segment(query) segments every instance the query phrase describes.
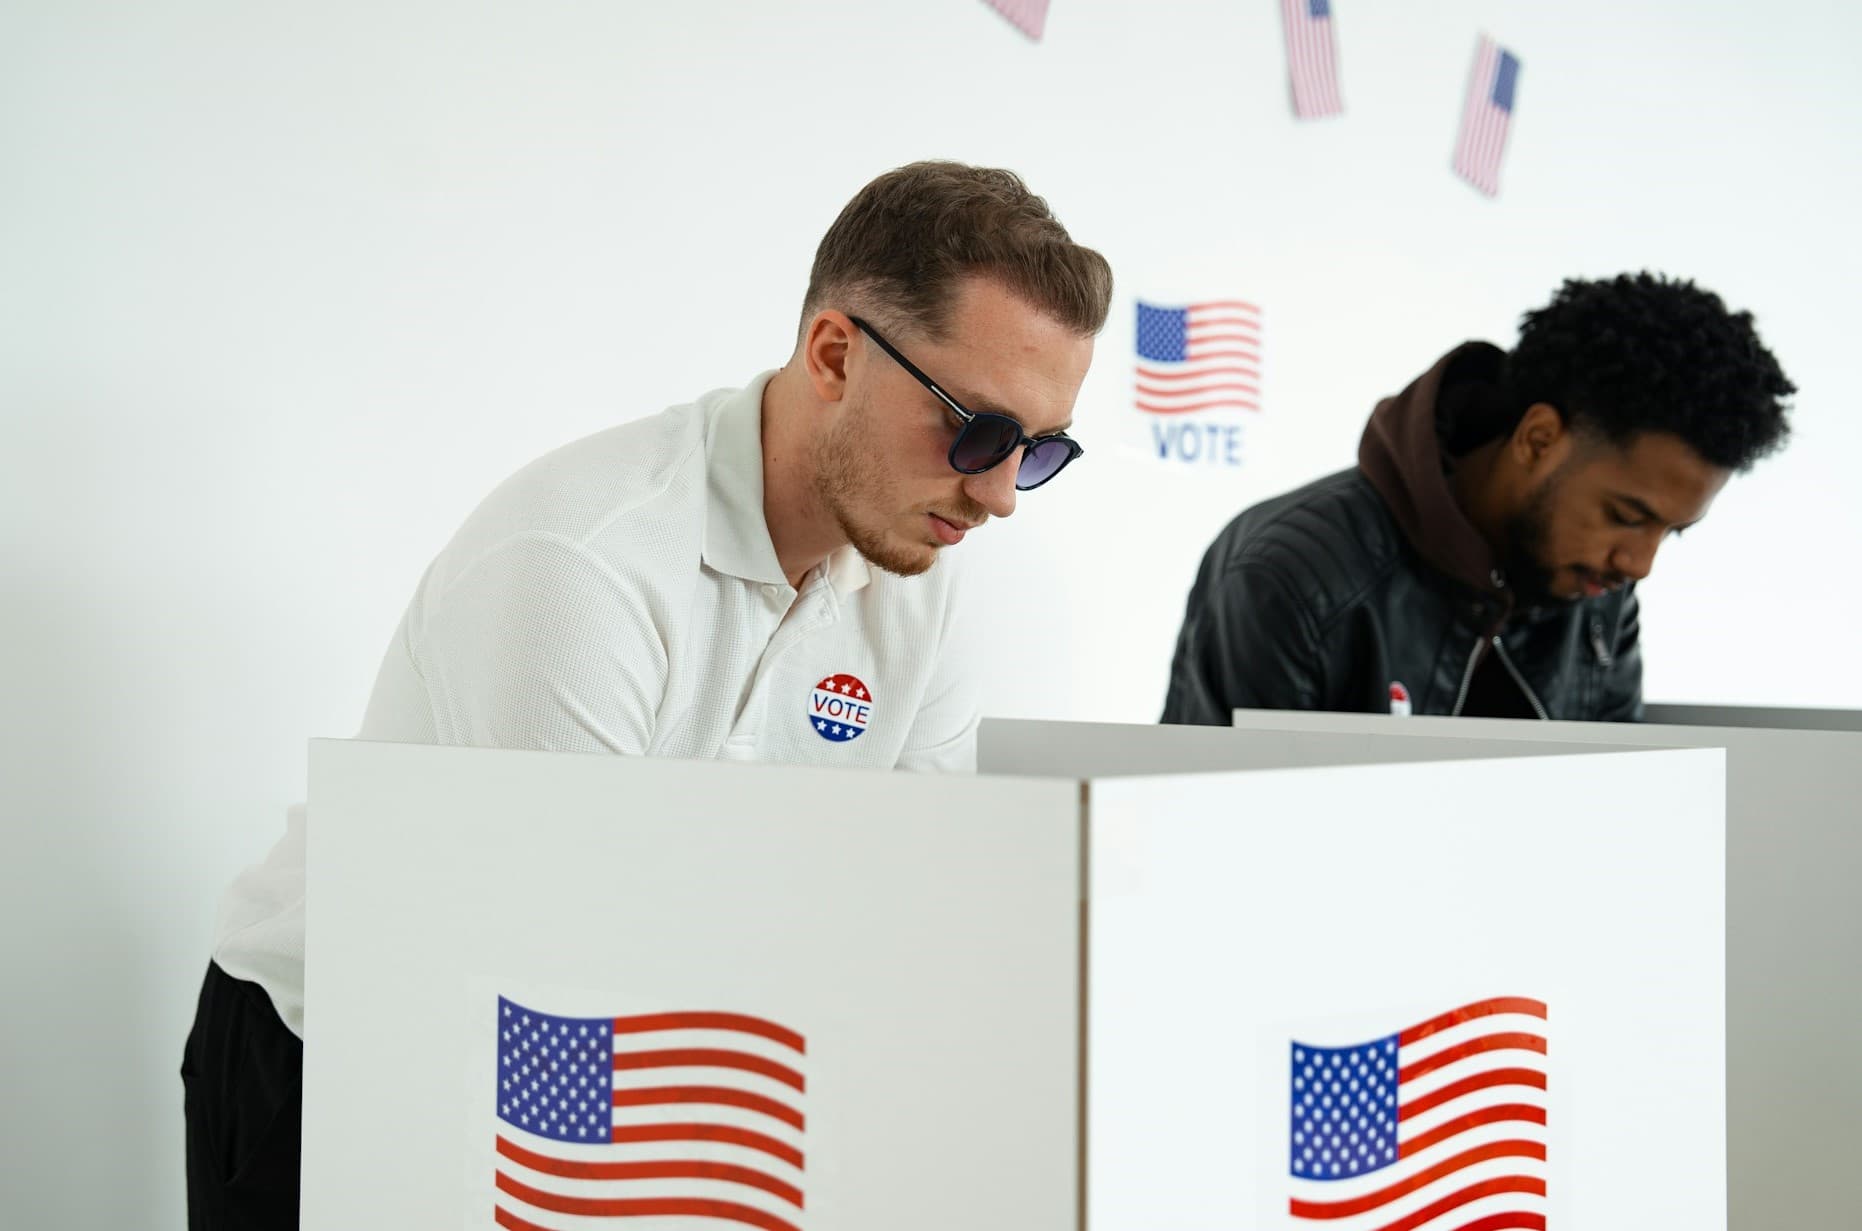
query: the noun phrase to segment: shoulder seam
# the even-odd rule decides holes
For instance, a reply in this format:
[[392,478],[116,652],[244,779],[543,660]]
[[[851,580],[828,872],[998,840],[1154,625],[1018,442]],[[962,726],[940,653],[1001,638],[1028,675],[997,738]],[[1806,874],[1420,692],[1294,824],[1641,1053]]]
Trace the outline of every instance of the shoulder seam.
[[584,546],[611,526],[615,520],[648,504],[664,495],[676,477],[688,464],[694,451],[702,451],[706,439],[707,429],[702,408],[694,407],[698,412],[698,428],[694,437],[666,470],[655,488],[611,510],[607,516],[586,531],[578,541],[578,546]]

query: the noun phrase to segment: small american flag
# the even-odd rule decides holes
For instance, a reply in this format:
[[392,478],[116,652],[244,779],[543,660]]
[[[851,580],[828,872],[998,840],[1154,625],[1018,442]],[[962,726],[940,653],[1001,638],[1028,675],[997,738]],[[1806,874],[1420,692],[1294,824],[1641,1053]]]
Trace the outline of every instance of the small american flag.
[[1342,113],[1343,107],[1338,81],[1336,49],[1331,14],[1331,0],[1282,0],[1287,58],[1294,111],[1299,118],[1321,118]]
[[1469,1004],[1388,1036],[1338,1048],[1291,1043],[1290,1213],[1295,1223],[1320,1231],[1367,1231],[1397,1227],[1417,1231],[1546,1227],[1546,1005],[1538,1000],[1506,997]]
[[1137,410],[1154,414],[1172,414],[1214,410],[1260,410],[1261,312],[1257,306],[1236,300],[1217,300],[1169,307],[1137,302],[1135,386]]
[[1484,34],[1478,43],[1454,157],[1454,168],[1460,176],[1489,196],[1497,195],[1499,187],[1498,175],[1514,108],[1521,60]]
[[986,2],[1031,39],[1038,41],[1042,37],[1049,0],[986,0]]
[[592,1220],[671,1217],[721,1220],[766,1231],[801,1231],[805,1077],[794,1067],[806,1053],[802,1036],[763,1019],[730,1013],[694,1012],[594,1018],[564,1017],[539,1012],[500,997],[499,1012],[495,1223],[512,1231],[566,1231],[590,1228]]

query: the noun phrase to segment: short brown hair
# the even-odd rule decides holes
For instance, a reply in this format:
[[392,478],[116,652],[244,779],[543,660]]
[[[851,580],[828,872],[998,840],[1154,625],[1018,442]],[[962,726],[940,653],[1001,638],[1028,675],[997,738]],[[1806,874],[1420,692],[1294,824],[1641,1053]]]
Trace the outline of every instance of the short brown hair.
[[916,325],[935,338],[945,335],[953,287],[965,275],[988,276],[1056,321],[1084,335],[1096,334],[1106,322],[1112,290],[1111,268],[1101,253],[1074,243],[1043,201],[1014,172],[947,161],[921,161],[888,171],[865,186],[843,209],[818,246],[803,309],[802,327],[833,299],[844,299],[855,310]]

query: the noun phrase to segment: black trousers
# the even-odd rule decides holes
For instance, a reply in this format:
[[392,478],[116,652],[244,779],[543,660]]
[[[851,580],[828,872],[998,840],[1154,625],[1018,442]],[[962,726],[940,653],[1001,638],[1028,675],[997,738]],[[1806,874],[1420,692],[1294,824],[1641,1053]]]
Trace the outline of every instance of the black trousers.
[[185,1046],[181,1072],[184,1088],[189,1231],[294,1231],[299,1225],[302,1043],[280,1019],[266,994],[257,984],[235,979],[210,962],[203,982],[193,1026]]

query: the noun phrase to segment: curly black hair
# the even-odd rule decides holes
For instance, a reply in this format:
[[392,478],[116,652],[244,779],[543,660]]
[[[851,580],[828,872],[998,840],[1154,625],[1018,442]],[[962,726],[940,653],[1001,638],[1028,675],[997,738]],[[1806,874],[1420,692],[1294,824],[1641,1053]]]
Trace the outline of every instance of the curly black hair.
[[1643,272],[1598,281],[1568,280],[1547,306],[1524,314],[1518,343],[1507,359],[1505,380],[1511,402],[1520,410],[1542,401],[1556,407],[1574,427],[1592,429],[1617,444],[1627,444],[1642,432],[1664,432],[1680,437],[1711,465],[1742,471],[1781,446],[1789,433],[1784,402],[1797,390],[1758,338],[1750,312],[1729,312],[1721,298],[1691,282]]

